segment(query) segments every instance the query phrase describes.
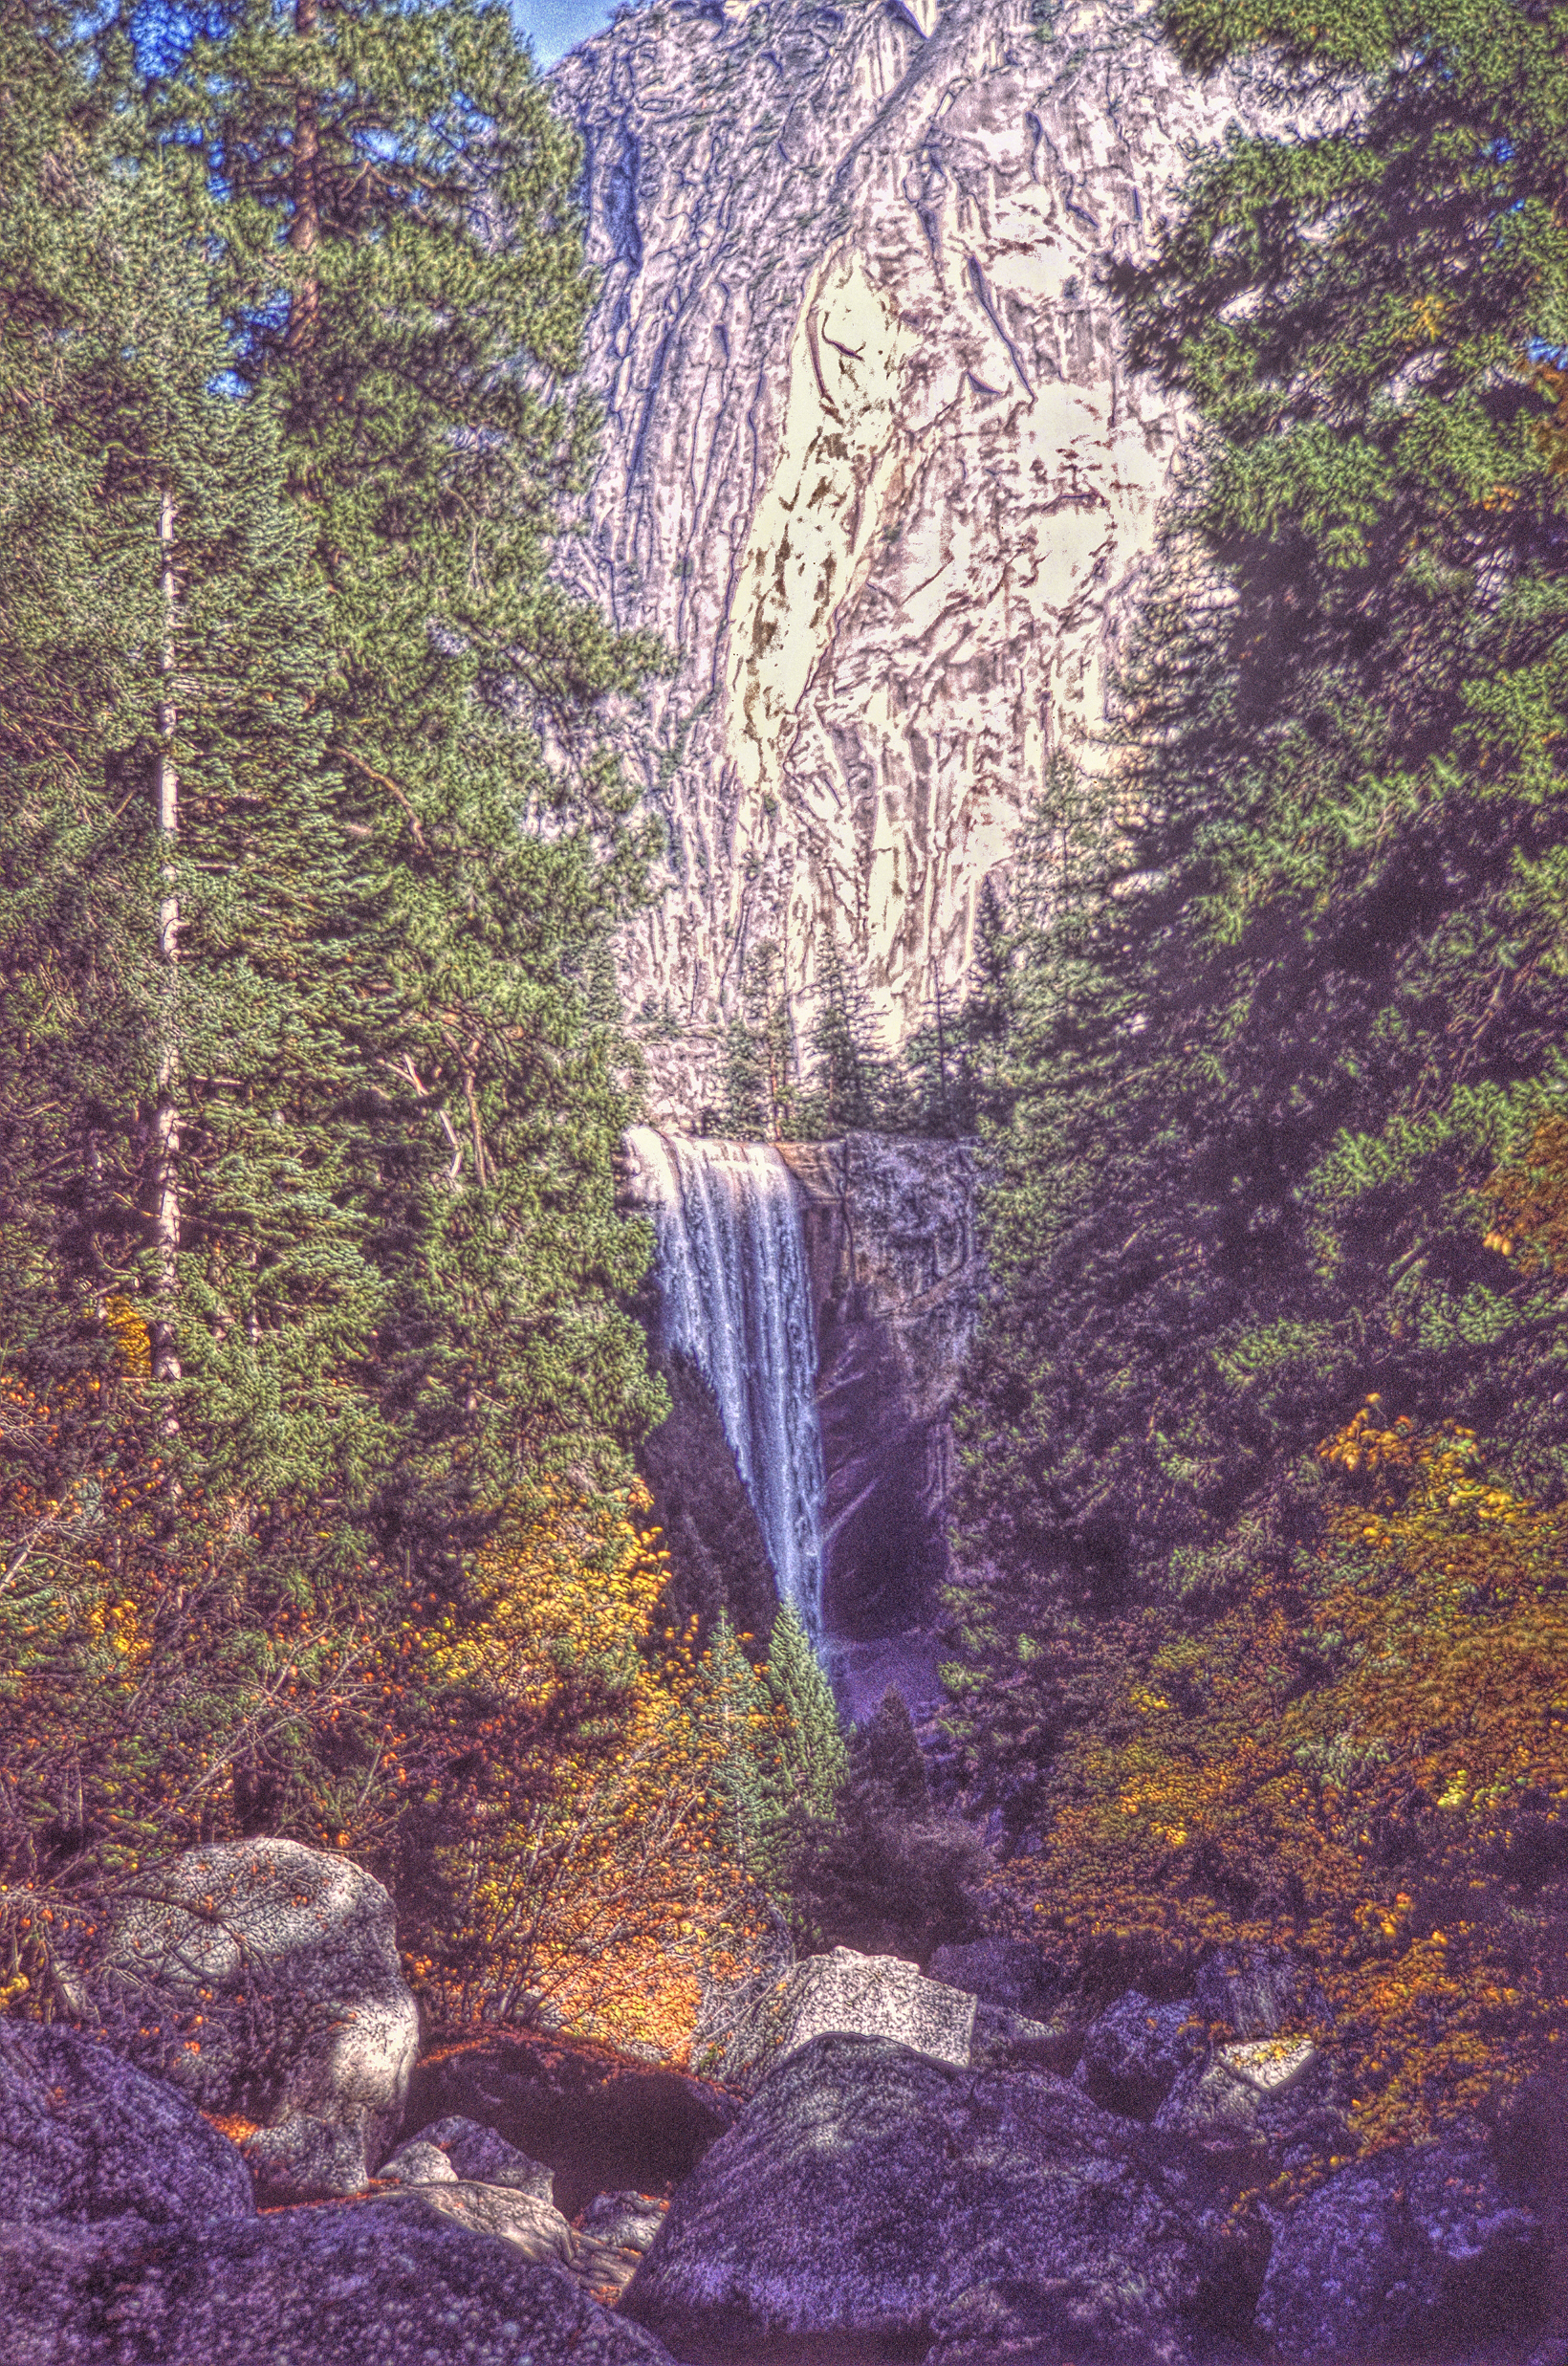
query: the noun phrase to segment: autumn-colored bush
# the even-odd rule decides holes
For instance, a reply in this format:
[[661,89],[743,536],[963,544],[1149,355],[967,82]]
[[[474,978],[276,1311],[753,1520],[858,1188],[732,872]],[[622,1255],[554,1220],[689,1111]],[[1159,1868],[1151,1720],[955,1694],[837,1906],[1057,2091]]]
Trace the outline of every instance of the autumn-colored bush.
[[[351,1851],[392,1884],[410,1971],[437,2015],[451,2022],[544,2011],[576,2027],[681,2050],[695,2017],[699,1973],[744,1941],[757,1916],[792,1724],[789,1699],[747,1660],[722,1624],[704,1652],[660,1623],[667,1568],[642,1493],[587,1496],[542,1484],[519,1501],[492,1543],[442,1596],[417,1595],[372,1557],[310,1559],[309,1521],[292,1552],[284,1506],[213,1501],[170,1474],[157,1414],[148,1411],[145,1326],[118,1301],[103,1318],[113,1353],[102,1374],[65,1384],[48,1405],[16,1381],[0,1388],[0,2004],[69,2011],[123,1880],[182,1848],[268,1830]],[[72,1448],[86,1420],[93,1455]]]
[[658,1625],[668,1567],[641,1490],[586,1502],[549,1488],[533,1498],[478,1563],[469,1606],[446,1612],[418,1637],[418,1675],[448,1734],[450,1752],[408,1812],[400,1889],[409,1905],[403,1932],[412,1974],[440,2018],[449,2023],[544,2011],[575,2029],[681,2052],[690,2034],[703,1970],[744,1942],[763,1908],[749,1870],[756,1768],[776,1749],[782,1716],[751,1665],[723,1629],[705,1651]]
[[991,1901],[1005,1923],[1028,1930],[1093,1990],[1139,1981],[1175,1992],[1207,1944],[1236,1939],[1291,1944],[1317,1964],[1336,2010],[1353,2132],[1371,2146],[1417,2136],[1455,2111],[1477,2107],[1568,2043],[1562,1936],[1568,1913],[1568,1507],[1544,1508],[1488,1482],[1473,1437],[1459,1428],[1423,1434],[1372,1400],[1319,1453],[1327,1498],[1319,1542],[1212,1619],[1175,1627],[1167,1605],[1032,1647],[1074,1663],[1076,1684],[1094,1708],[1072,1723],[1040,1796],[1041,1849],[1004,1867]]

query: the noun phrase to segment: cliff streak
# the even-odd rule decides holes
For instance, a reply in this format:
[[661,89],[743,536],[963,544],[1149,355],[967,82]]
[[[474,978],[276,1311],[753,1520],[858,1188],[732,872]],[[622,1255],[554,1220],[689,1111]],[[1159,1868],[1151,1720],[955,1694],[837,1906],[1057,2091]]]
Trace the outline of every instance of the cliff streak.
[[985,880],[1007,865],[1020,811],[1061,748],[1094,756],[1107,674],[1179,442],[1179,420],[1123,362],[1102,269],[1141,252],[1192,144],[1253,109],[1241,86],[1188,83],[1133,0],[1066,0],[1037,31],[1027,0],[920,0],[920,6],[662,0],[585,45],[555,71],[557,101],[585,135],[592,258],[603,275],[587,366],[607,409],[602,453],[571,559],[577,582],[623,623],[652,625],[680,649],[677,676],[655,687],[624,742],[669,830],[664,896],[625,942],[624,983],[647,1020],[655,1118],[687,1126],[717,1100],[713,1060],[753,942],[778,942],[799,1026],[809,1018],[827,932],[862,981],[890,1045],[924,1022],[935,987],[961,989]]
[[869,282],[860,256],[840,252],[829,256],[807,289],[791,348],[785,413],[776,461],[753,514],[730,625],[727,683],[728,752],[748,790],[766,796],[781,785],[790,729],[831,637],[834,619],[856,590],[868,553],[896,496],[899,447],[898,398],[906,336],[891,297]]

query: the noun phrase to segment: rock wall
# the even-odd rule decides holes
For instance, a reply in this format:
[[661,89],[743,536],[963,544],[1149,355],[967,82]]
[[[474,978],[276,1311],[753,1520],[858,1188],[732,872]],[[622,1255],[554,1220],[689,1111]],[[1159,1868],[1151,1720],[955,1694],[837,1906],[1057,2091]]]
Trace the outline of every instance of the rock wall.
[[[946,1566],[945,1516],[953,1472],[952,1409],[979,1303],[982,1270],[974,1229],[974,1155],[969,1145],[853,1133],[835,1143],[780,1147],[806,1197],[805,1231],[818,1341],[817,1394],[826,1478],[823,1593],[827,1632],[843,1646],[872,1646],[906,1637],[927,1625]],[[860,1651],[858,1663],[874,1670],[889,1658],[886,1653]]]
[[[817,1357],[817,1391],[825,1476],[823,1611],[836,1679],[850,1714],[858,1716],[896,1680],[915,1707],[934,1690],[928,1631],[946,1564],[945,1515],[953,1469],[952,1409],[980,1302],[983,1275],[975,1230],[973,1149],[967,1144],[854,1133],[832,1143],[777,1146],[799,1190]],[[671,1610],[708,1621],[725,1607],[741,1632],[766,1635],[774,1597],[763,1543],[706,1381],[686,1358],[667,1364],[673,1413],[644,1444],[642,1459],[672,1561]],[[629,1160],[621,1180],[624,1204],[638,1207],[641,1179]],[[642,1310],[651,1333],[659,1331],[655,1273]]]
[[779,944],[797,1025],[805,1024],[830,931],[893,1045],[968,972],[982,885],[1006,865],[1019,809],[1058,750],[1080,748],[1101,720],[1105,671],[1179,442],[1165,401],[1125,370],[1100,273],[1111,258],[1140,254],[1190,143],[1256,110],[1233,82],[1204,89],[1187,79],[1133,0],[860,0],[838,8],[808,0],[664,0],[627,16],[559,64],[552,87],[586,142],[592,259],[602,274],[587,370],[606,412],[601,456],[570,561],[578,583],[623,624],[657,627],[681,660],[627,734],[627,753],[668,825],[667,893],[627,941],[624,984],[647,1029],[655,1122],[688,1126],[718,1102],[713,1053],[753,944]]

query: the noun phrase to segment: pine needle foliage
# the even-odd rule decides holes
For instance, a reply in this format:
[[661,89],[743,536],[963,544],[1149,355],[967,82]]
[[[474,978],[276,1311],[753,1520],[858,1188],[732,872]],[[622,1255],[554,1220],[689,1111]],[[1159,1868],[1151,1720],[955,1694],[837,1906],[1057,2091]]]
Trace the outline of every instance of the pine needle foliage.
[[[961,1774],[1019,1844],[1001,1890],[1031,1900],[1089,1983],[1186,1977],[1200,1946],[1242,1923],[1358,1967],[1367,2039],[1364,2136],[1413,2132],[1521,2071],[1552,2019],[1549,1895],[1509,1888],[1508,1866],[1561,1846],[1562,1735],[1525,1698],[1548,1683],[1559,1510],[1568,1489],[1568,1310],[1558,1260],[1568,1001],[1562,753],[1568,722],[1568,539],[1558,373],[1568,324],[1566,14],[1544,0],[1329,11],[1173,0],[1165,22],[1199,70],[1260,46],[1298,128],[1230,139],[1198,161],[1148,266],[1116,275],[1134,358],[1200,422],[1120,689],[1116,743],[1063,847],[1056,783],[1024,848],[988,1106],[989,1247],[997,1286],[971,1374],[948,1677]],[[1318,1453],[1377,1399],[1376,1427],[1411,1441],[1402,1498],[1354,1537],[1338,1495],[1349,1466]],[[1459,1920],[1474,1961],[1442,1994],[1491,1998],[1485,2034],[1455,2005],[1455,2053],[1434,2052],[1440,1988],[1423,1985]],[[1368,1998],[1376,1956],[1418,2054],[1395,2101],[1396,2045]],[[1049,1886],[1076,1861],[1105,1881],[1101,1905],[1053,1912]],[[1510,1511],[1493,1525],[1468,1492],[1477,1472]],[[1484,1590],[1461,1612],[1448,1586]]]

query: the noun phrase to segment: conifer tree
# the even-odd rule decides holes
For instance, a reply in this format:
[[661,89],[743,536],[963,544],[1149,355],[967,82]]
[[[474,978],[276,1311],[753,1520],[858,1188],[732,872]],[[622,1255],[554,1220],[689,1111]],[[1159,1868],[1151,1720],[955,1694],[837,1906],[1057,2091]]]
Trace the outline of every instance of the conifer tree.
[[725,1073],[727,1123],[736,1138],[775,1140],[788,1131],[795,1094],[792,1079],[793,1046],[783,958],[777,942],[768,937],[752,945],[747,953],[740,1009],[727,1032]]
[[876,1124],[881,1100],[882,1067],[864,986],[847,971],[830,914],[822,925],[817,979],[817,1004],[811,1036],[812,1063],[808,1094],[802,1112],[802,1129],[812,1136],[823,1137]]
[[1121,690],[1127,804],[1069,909],[1026,911],[1002,1054],[990,1237],[996,1293],[971,1396],[965,1515],[988,1574],[953,1601],[959,1722],[999,1797],[1094,1699],[1074,1680],[1076,1619],[1154,1594],[1200,1618],[1243,1588],[1292,1570],[1321,1518],[1317,1441],[1374,1391],[1407,1419],[1470,1425],[1509,1485],[1552,1501],[1568,1484],[1561,1404],[1568,1351],[1562,1299],[1492,1237],[1484,1190],[1564,1103],[1562,740],[1568,606],[1562,477],[1553,470],[1554,388],[1542,372],[1568,318],[1559,11],[1509,0],[1351,11],[1173,0],[1165,20],[1195,67],[1267,42],[1322,105],[1320,130],[1232,140],[1199,164],[1153,263],[1120,279],[1136,356],[1205,423]]
[[[291,480],[331,600],[322,649],[327,760],[343,783],[342,822],[375,888],[377,923],[358,942],[369,1251],[387,1282],[392,1309],[377,1335],[377,1377],[401,1446],[381,1509],[403,1550],[447,1570],[521,1479],[546,1459],[593,1480],[659,1410],[638,1330],[617,1307],[647,1255],[642,1231],[615,1217],[610,1157],[630,1107],[618,1081],[619,1027],[601,1013],[604,948],[641,879],[647,843],[582,720],[597,696],[632,687],[656,652],[646,640],[622,641],[549,581],[548,545],[561,500],[579,479],[593,415],[558,390],[577,363],[588,289],[571,194],[577,150],[553,117],[504,9],[460,0],[347,10],[240,0],[201,22],[172,57],[153,58],[149,24],[132,7],[124,21],[156,73],[147,91],[163,171],[196,173],[227,197],[217,230],[241,376],[280,420]],[[563,760],[546,763],[537,726],[547,720]]]
[[[354,1490],[376,1423],[352,1376],[381,1306],[381,1286],[361,1253],[351,1143],[341,1111],[348,1063],[331,931],[342,926],[355,886],[321,772],[323,730],[313,711],[324,604],[285,487],[273,423],[215,390],[230,356],[214,311],[201,227],[146,176],[117,176],[72,117],[69,68],[53,54],[58,108],[8,119],[7,316],[0,324],[8,585],[0,610],[0,851],[6,1198],[22,1290],[8,1297],[7,1330],[37,1381],[115,1359],[103,1307],[120,1293],[145,1314],[165,1431],[190,1434],[210,1483],[278,1494],[305,1484]],[[37,45],[13,18],[6,32],[9,68]]]
[[782,1603],[774,1617],[766,1659],[756,1673],[760,1730],[765,1742],[756,1763],[754,1871],[780,1906],[789,1907],[792,1855],[802,1838],[818,1824],[831,1818],[846,1769],[845,1744],[831,1688],[796,1610]]
[[797,1611],[791,1603],[782,1603],[775,1616],[761,1677],[769,1696],[783,1713],[787,1735],[782,1747],[783,1777],[789,1803],[814,1815],[829,1814],[844,1776],[846,1762],[843,1736],[831,1687]]

